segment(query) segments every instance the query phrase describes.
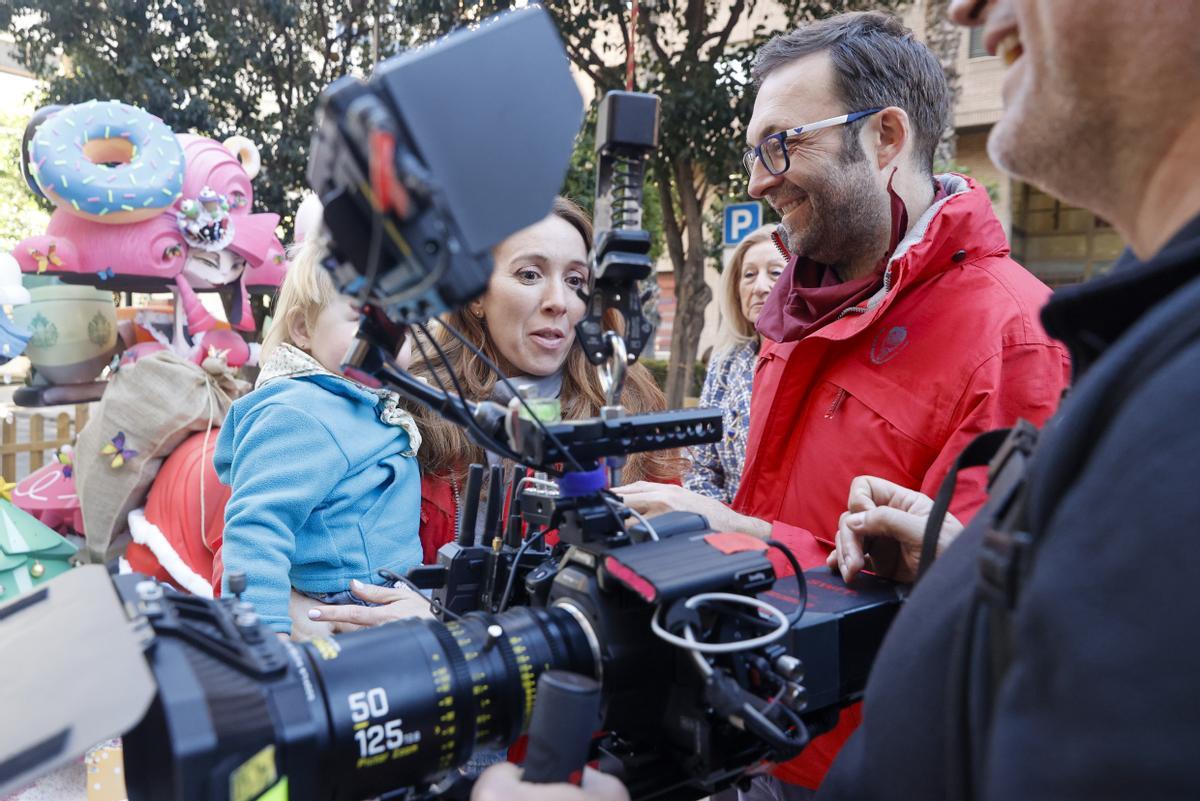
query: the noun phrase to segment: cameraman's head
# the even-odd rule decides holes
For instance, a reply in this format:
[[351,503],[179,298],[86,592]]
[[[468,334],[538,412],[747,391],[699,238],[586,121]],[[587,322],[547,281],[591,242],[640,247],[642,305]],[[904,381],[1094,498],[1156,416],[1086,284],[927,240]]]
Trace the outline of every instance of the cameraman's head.
[[954,0],[950,15],[961,24],[984,24],[984,46],[1009,62],[1003,85],[1005,111],[989,137],[989,155],[1009,173],[1071,203],[1087,207],[1114,225],[1142,259],[1152,254],[1194,214],[1197,205],[1182,201],[1198,185],[1193,172],[1200,158],[1200,3],[1168,0],[1065,2],[1058,0]]
[[[931,53],[895,18],[879,12],[840,15],[776,37],[761,48],[753,64],[753,77],[759,88],[747,133],[748,146],[760,146],[749,163],[751,196],[765,198],[780,216],[793,251],[820,263],[834,265],[843,281],[869,271],[887,251],[891,235],[892,205],[888,185],[908,205],[910,223],[932,200],[933,153],[949,118],[949,93],[941,67]],[[853,120],[804,133],[768,139],[774,133],[875,109],[880,110]]]

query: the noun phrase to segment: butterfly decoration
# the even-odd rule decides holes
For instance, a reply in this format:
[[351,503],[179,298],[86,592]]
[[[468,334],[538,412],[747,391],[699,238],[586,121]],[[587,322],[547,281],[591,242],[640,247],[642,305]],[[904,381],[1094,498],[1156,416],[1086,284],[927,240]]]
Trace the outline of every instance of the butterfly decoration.
[[118,432],[111,442],[104,445],[101,450],[101,454],[107,456],[112,455],[111,467],[115,469],[122,467],[126,461],[135,457],[139,453],[135,450],[125,448],[125,436],[124,432]]
[[107,280],[113,278],[115,272],[113,268],[110,266],[104,269],[97,272],[98,278],[102,281]]
[[64,261],[56,254],[56,244],[49,244],[46,254],[37,249],[32,249],[29,251],[30,255],[37,263],[37,273],[40,274],[46,271],[50,266],[59,267],[63,266]]
[[62,473],[65,478],[71,478],[73,473],[73,447],[68,444],[61,447],[55,454],[58,461],[62,466]]

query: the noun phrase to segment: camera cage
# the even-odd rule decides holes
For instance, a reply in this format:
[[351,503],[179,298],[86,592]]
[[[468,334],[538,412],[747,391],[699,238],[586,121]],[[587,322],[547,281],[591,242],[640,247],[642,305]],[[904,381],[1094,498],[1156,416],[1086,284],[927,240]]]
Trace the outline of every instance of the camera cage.
[[[710,530],[701,516],[680,512],[646,521],[605,490],[628,453],[717,441],[722,433],[719,410],[690,410],[627,416],[619,404],[624,374],[653,336],[637,283],[650,276],[649,235],[640,228],[644,162],[657,143],[658,98],[634,93],[611,93],[602,103],[598,126],[597,230],[585,314],[576,331],[588,359],[600,369],[609,401],[596,420],[551,420],[516,390],[510,404],[476,403],[408,376],[391,358],[407,331],[482,294],[490,274],[489,247],[545,215],[564,175],[582,108],[547,13],[534,8],[506,14],[431,47],[387,61],[368,83],[344,78],[329,87],[321,98],[308,173],[334,244],[328,264],[338,288],[357,297],[364,314],[358,338],[344,360],[347,374],[365,383],[396,389],[466,428],[477,443],[535,472],[513,479],[507,519],[494,480],[482,539],[476,536],[475,513],[465,514],[456,541],[443,548],[436,567],[415,570],[411,581],[435,589],[435,606],[448,627],[424,624],[384,627],[302,647],[275,642],[241,600],[200,601],[143,582],[117,581],[123,611],[133,625],[120,647],[144,652],[159,688],[149,713],[130,735],[140,791],[199,799],[211,782],[266,781],[257,791],[287,784],[287,765],[295,772],[296,798],[354,797],[351,793],[395,791],[386,778],[407,775],[415,789],[392,798],[444,791],[475,742],[505,743],[530,720],[540,670],[568,669],[601,682],[606,736],[590,743],[590,753],[626,782],[635,798],[694,798],[728,785],[761,760],[789,758],[836,717],[836,709],[860,697],[866,667],[902,597],[888,584],[863,594],[836,588],[829,609],[800,618],[808,601],[804,575],[786,548]],[[383,692],[389,647],[401,631],[420,644],[413,668],[431,674],[430,696],[408,700],[418,705],[436,702],[447,664],[456,670],[444,685],[459,707],[472,709],[472,695],[502,706],[503,733],[479,719],[412,729],[397,718],[389,765],[366,755],[374,724],[361,736],[362,759],[348,761],[333,696],[368,672],[381,686],[348,694]],[[231,708],[223,693],[232,686],[245,707],[260,710],[252,735],[234,732],[211,710]],[[779,547],[796,568],[797,595],[778,588],[766,548]],[[421,736],[443,739],[438,763],[402,771]],[[551,780],[568,767],[542,753],[530,760],[526,777]],[[27,754],[6,761],[0,752],[0,787],[31,771]],[[249,743],[287,728],[279,748],[255,750]],[[622,314],[624,332],[605,330],[601,319],[609,308]],[[47,595],[17,611],[31,616],[56,607]],[[472,471],[467,506],[478,508],[481,469]],[[479,101],[455,103],[447,119],[447,85]],[[146,753],[166,746],[171,766],[155,768]],[[213,717],[197,718],[196,681]],[[326,776],[335,765],[353,765],[353,776]],[[482,193],[471,180],[486,172],[490,189]],[[558,532],[558,545],[543,545],[550,529]],[[541,91],[503,92],[505,83]],[[533,665],[518,648],[542,654]]]

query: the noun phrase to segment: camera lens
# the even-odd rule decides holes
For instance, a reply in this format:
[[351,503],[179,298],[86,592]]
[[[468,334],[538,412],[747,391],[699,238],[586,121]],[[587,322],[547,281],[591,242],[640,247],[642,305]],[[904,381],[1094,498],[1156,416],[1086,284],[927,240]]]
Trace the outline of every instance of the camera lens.
[[361,798],[426,781],[464,763],[477,747],[502,747],[514,741],[528,724],[532,712],[537,679],[544,670],[560,669],[593,674],[591,653],[577,622],[563,611],[518,608],[494,617],[476,613],[446,625],[411,621],[353,634],[338,640],[339,651],[306,645],[322,684],[329,714],[333,771],[346,785],[335,789],[334,798]]
[[287,665],[277,659],[273,669],[256,671],[232,653],[218,653],[199,639],[160,637],[149,656],[161,691],[148,715],[125,739],[129,799],[204,799],[232,796],[235,787],[251,788],[253,797],[286,776],[291,799],[351,801],[434,781],[465,762],[478,747],[504,748],[519,736],[531,719],[538,676],[555,668],[595,676],[593,651],[579,622],[563,609],[515,608],[495,616],[474,613],[448,624],[413,619],[301,645],[284,644]]

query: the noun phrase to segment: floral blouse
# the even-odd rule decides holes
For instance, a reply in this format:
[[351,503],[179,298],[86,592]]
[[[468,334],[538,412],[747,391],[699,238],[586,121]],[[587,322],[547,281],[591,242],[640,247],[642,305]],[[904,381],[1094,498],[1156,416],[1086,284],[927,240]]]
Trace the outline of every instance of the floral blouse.
[[718,408],[722,410],[724,432],[722,441],[689,448],[692,464],[684,479],[685,488],[730,504],[737,491],[745,458],[749,432],[750,402],[754,371],[758,350],[758,342],[750,341],[735,349],[714,355],[710,361],[699,401],[701,407]]

